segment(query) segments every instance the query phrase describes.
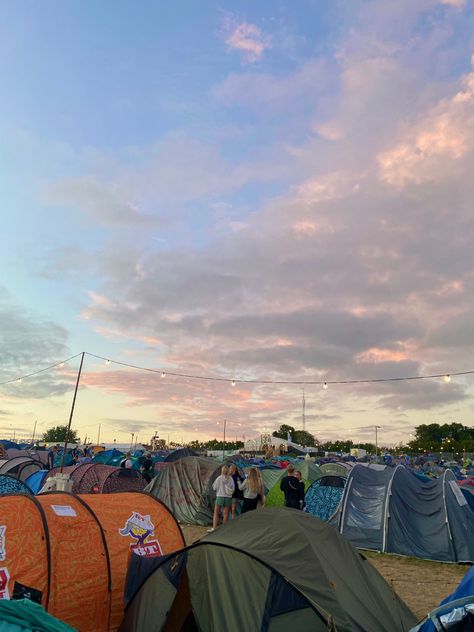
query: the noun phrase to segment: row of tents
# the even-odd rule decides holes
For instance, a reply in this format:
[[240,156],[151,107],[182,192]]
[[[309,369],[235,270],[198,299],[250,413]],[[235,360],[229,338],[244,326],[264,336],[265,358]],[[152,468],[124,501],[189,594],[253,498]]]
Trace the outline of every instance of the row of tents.
[[[404,466],[386,467],[380,465],[346,464],[329,463],[319,467],[310,461],[302,461],[295,466],[301,471],[306,489],[305,501],[307,511],[332,525],[358,548],[447,562],[474,562],[474,514],[469,501],[473,496],[471,492],[460,488],[451,470],[445,470],[440,478],[421,480]],[[212,484],[220,472],[221,465],[210,459],[195,457],[185,457],[162,468],[158,476],[145,489],[165,503],[180,522],[186,524],[210,525],[215,497]],[[286,472],[278,468],[262,467],[261,472],[265,486],[266,506],[282,506],[284,500],[279,484]]]

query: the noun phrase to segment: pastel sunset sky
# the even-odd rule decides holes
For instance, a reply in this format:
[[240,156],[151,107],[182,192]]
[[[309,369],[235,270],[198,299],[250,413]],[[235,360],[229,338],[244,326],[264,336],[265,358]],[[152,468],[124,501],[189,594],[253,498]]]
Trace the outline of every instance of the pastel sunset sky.
[[[237,384],[179,378],[130,369],[86,355],[73,425],[80,435],[109,441],[127,442],[132,431],[146,441],[156,432],[175,441],[221,437],[223,418],[228,419],[228,437],[252,437],[285,423],[301,427],[301,385],[241,384],[239,379],[323,381],[387,378],[474,370],[474,8],[469,0],[379,0],[103,1],[26,0],[3,3],[0,12],[0,182],[1,204],[0,261],[0,382],[6,382],[85,351],[122,362],[172,372],[236,379]],[[306,387],[306,424],[319,439],[373,440],[373,424],[379,424],[382,444],[405,442],[416,424],[438,422],[474,423],[474,375],[457,378],[369,384]],[[37,436],[53,425],[67,423],[79,361],[77,357],[63,366],[0,387],[0,436],[29,437],[37,419]]]

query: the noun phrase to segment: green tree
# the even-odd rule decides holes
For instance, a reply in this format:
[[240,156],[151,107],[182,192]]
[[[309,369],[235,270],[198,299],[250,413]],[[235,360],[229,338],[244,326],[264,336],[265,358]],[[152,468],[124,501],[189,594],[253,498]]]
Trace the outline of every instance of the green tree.
[[[49,428],[43,435],[43,441],[46,443],[63,443],[66,439],[67,432],[68,428],[67,425],[59,425]],[[71,428],[69,433],[68,442],[74,444],[80,442],[80,439],[74,430]]]
[[284,424],[280,426],[279,430],[272,433],[274,437],[282,438],[286,440],[288,437],[288,433],[289,433],[293,442],[302,445],[306,447],[313,447],[317,445],[317,441],[314,436],[310,433],[304,430],[296,430],[294,427]]

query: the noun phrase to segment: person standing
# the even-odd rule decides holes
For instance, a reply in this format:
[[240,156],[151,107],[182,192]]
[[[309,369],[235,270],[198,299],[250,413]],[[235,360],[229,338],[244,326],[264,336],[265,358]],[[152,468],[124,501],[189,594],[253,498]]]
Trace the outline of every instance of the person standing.
[[300,500],[301,492],[300,483],[295,474],[295,467],[290,463],[287,468],[287,476],[283,477],[280,483],[280,489],[284,492],[285,500],[285,506],[296,509],[300,509]]
[[240,475],[237,467],[234,463],[229,466],[229,473],[234,483],[234,491],[232,497],[232,502],[231,509],[232,519],[235,519],[237,515],[238,509],[244,497],[239,484],[243,482],[244,478]]
[[265,501],[263,481],[261,477],[260,472],[257,468],[252,467],[249,472],[248,478],[243,481],[238,483],[239,488],[243,493],[243,497],[242,514],[256,509],[259,502],[264,505]]
[[300,507],[298,507],[302,510],[304,509],[306,505],[305,500],[305,484],[303,480],[302,481],[302,476],[301,472],[297,470],[296,472],[295,470],[295,475],[299,482],[300,488],[300,499],[299,497]]
[[131,457],[131,453],[130,451],[126,453],[125,458],[121,463],[120,466],[122,468],[129,469],[133,469],[133,461]]
[[212,532],[217,528],[221,509],[223,514],[223,525],[228,521],[229,510],[231,507],[232,501],[232,497],[234,490],[234,483],[232,478],[229,474],[229,467],[225,464],[221,470],[221,474],[217,477],[212,486],[214,491],[216,492],[216,498],[213,516],[213,527],[207,531]]
[[151,452],[145,452],[144,459],[141,468],[142,473],[147,483],[150,483],[153,477],[153,462],[151,458]]

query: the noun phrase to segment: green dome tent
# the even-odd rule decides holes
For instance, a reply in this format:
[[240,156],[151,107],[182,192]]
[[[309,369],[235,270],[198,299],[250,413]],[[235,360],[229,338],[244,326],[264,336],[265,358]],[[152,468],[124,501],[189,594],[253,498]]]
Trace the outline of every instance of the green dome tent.
[[405,632],[416,624],[416,618],[369,562],[329,525],[308,514],[288,508],[272,508],[249,512],[230,522],[195,544],[164,558],[149,560],[132,556],[125,596],[130,598],[120,632],[138,632],[142,630],[183,629],[198,629],[202,632],[217,630],[237,632],[258,630],[262,632],[285,632],[289,629],[301,631],[374,632]]
[[[305,484],[305,490],[307,490],[310,485],[321,476],[320,468],[313,462],[308,460],[296,462],[294,464],[296,470],[300,471],[302,475],[302,479]],[[286,475],[286,469],[281,469],[281,475],[269,491],[266,497],[266,506],[280,506],[284,505],[284,495],[280,488],[280,482],[282,477]]]

